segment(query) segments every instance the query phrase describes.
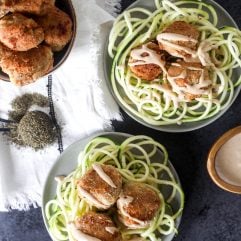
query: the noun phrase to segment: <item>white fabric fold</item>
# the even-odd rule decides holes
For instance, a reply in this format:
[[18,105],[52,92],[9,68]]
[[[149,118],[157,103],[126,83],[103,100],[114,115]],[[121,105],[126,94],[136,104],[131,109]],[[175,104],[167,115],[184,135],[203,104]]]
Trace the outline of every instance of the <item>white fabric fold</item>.
[[[62,128],[63,140],[64,148],[76,141],[94,132],[112,129],[110,120],[114,119],[121,120],[119,110],[112,97],[105,81],[103,69],[103,60],[104,46],[110,26],[109,21],[113,21],[113,16],[120,7],[119,0],[110,1],[108,0],[91,0],[87,1],[81,0],[73,0],[73,2],[77,17],[77,34],[75,43],[72,52],[64,65],[57,71],[53,75],[53,98],[57,119]],[[42,189],[48,172],[59,155],[57,143],[41,151],[36,152],[29,148],[19,148],[9,142],[0,134],[0,211],[6,211],[12,209],[27,210],[32,206],[36,207],[41,205],[41,199]],[[11,102],[15,97],[25,93],[37,92],[47,96],[47,78],[43,78],[34,83],[20,88],[6,82],[0,81],[0,117],[7,118],[9,109],[11,111]],[[49,112],[48,108],[44,111]]]

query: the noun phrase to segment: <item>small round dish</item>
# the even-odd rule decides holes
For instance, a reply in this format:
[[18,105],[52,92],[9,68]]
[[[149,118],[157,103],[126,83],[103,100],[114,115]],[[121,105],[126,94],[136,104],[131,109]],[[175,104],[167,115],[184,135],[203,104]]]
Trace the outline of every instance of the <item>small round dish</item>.
[[[56,196],[56,190],[57,184],[54,177],[65,175],[70,173],[76,168],[78,161],[78,155],[91,140],[96,137],[105,137],[110,139],[116,143],[119,144],[131,136],[131,135],[123,133],[113,132],[107,132],[105,133],[101,133],[90,136],[80,140],[68,147],[61,155],[56,161],[49,173],[44,186],[42,198],[42,213],[45,225],[50,235],[48,223],[45,212],[45,208],[46,204]],[[171,204],[174,212],[180,205],[181,201],[180,197],[177,193]],[[173,166],[169,160],[168,165],[177,183],[181,187],[180,180]],[[151,161],[158,162],[164,156],[160,151],[154,155]],[[170,241],[175,237],[175,233],[165,236],[162,240],[166,241]],[[162,188],[162,192],[165,197],[170,192],[169,188]],[[175,224],[178,229],[181,221],[181,214],[176,220]],[[168,180],[164,175],[161,179]]]
[[[74,8],[71,0],[64,0],[60,1],[56,1],[56,6],[60,9],[67,13],[70,17],[72,21],[73,25],[72,30],[73,31],[71,40],[70,41],[64,48],[64,49],[59,52],[55,52],[54,55],[54,61],[53,68],[49,73],[44,76],[41,77],[41,78],[53,73],[55,71],[65,62],[69,55],[71,51],[74,44],[75,39],[76,35],[77,22],[76,17],[75,10]],[[0,67],[0,80],[10,82],[8,75],[3,72]]]
[[[184,123],[166,124],[160,125],[148,123],[145,119],[146,117],[141,118],[139,115],[135,114],[139,110],[133,104],[129,104],[131,101],[128,96],[123,89],[121,85],[116,81],[114,88],[111,80],[112,68],[113,59],[109,56],[108,51],[108,39],[106,42],[104,57],[103,56],[105,78],[107,82],[109,88],[114,98],[121,108],[132,118],[138,122],[150,128],[155,129],[160,131],[176,133],[181,132],[186,132],[196,130],[208,125],[212,123],[223,115],[230,107],[237,97],[240,91],[241,87],[240,85],[234,89],[234,93],[230,103],[214,115],[205,119],[192,122],[193,121],[182,122]],[[225,9],[213,0],[204,0],[202,2],[212,6],[216,10],[218,18],[218,27],[229,26],[239,29],[237,25],[233,19]],[[144,8],[152,12],[154,11],[155,7],[154,1],[138,0],[127,9]],[[238,79],[241,74],[241,69],[237,67],[234,71],[233,75],[234,79]],[[120,97],[127,102],[129,106],[123,104]],[[188,3],[184,6],[188,8],[190,6]],[[118,95],[114,93],[118,90]],[[132,107],[133,111],[129,111]],[[192,4],[192,1],[189,2]]]
[[215,142],[210,151],[208,155],[207,166],[208,171],[210,176],[216,185],[217,185],[221,188],[227,191],[238,194],[241,194],[241,186],[239,186],[233,185],[225,181],[219,176],[217,171],[216,168],[216,158],[217,154],[221,147],[236,135],[241,133],[241,126],[239,126],[230,130],[224,134]]

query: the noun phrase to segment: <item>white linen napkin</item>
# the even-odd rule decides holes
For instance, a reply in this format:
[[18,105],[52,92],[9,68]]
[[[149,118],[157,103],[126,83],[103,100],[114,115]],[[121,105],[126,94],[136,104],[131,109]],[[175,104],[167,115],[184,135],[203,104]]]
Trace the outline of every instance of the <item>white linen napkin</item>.
[[[110,25],[104,23],[114,19],[109,13],[114,16],[119,7],[119,0],[109,1],[111,0],[73,0],[73,2],[77,17],[77,32],[76,41],[72,51],[67,61],[58,71],[53,74],[53,84],[52,88],[54,105],[58,122],[62,127],[63,143],[65,148],[72,143],[82,138],[95,132],[111,129],[111,119],[121,119],[118,108],[111,96],[108,90],[103,76],[102,65],[102,56],[103,46],[106,39],[106,35]],[[29,148],[19,148],[5,140],[7,139],[0,134],[0,211],[6,211],[12,209],[27,210],[32,206],[36,207],[41,205],[41,200],[42,188],[48,172],[59,155],[58,147],[57,143],[41,151],[36,152]],[[0,81],[0,117],[7,118],[7,114],[11,107],[10,103],[15,97],[24,93],[30,93],[37,92],[47,96],[47,78],[43,78],[35,83],[20,88],[4,81]]]

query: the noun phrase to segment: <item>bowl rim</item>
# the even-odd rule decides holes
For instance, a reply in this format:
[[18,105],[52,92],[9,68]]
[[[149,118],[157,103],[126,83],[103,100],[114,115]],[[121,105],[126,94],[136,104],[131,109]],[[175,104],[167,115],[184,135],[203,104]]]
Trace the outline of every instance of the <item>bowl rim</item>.
[[[77,20],[75,8],[74,8],[72,0],[66,0],[71,10],[71,16],[68,14],[70,17],[72,21],[72,34],[71,39],[67,45],[68,46],[65,53],[61,59],[49,72],[32,82],[33,83],[37,82],[37,81],[46,77],[52,74],[56,71],[62,66],[69,56],[72,51],[74,45],[76,40],[77,30]],[[11,85],[12,83],[7,74],[4,73],[5,77],[2,75],[0,77],[0,81],[2,81],[9,82]],[[54,51],[53,54],[54,56]],[[48,46],[47,44],[46,46]],[[1,71],[1,67],[0,69]]]
[[70,42],[69,41],[67,50],[59,63],[55,65],[51,71],[44,76],[43,77],[47,76],[54,73],[65,61],[66,61],[70,54],[72,50],[76,39],[77,31],[77,20],[75,8],[74,8],[72,0],[67,0],[68,3],[71,10],[72,16],[70,16],[72,19],[73,24],[72,29],[72,36]]
[[[107,63],[106,58],[110,58],[108,54],[109,33],[106,39],[106,43],[104,48],[103,61],[104,74],[105,80],[110,91],[114,99],[119,106],[128,116],[136,121],[142,125],[155,130],[170,133],[182,133],[194,131],[200,129],[209,125],[213,123],[218,119],[224,115],[231,107],[237,98],[241,90],[241,85],[237,86],[234,90],[234,94],[228,106],[227,106],[215,115],[209,118],[199,121],[189,123],[189,122],[180,125],[174,123],[165,125],[153,125],[148,123],[134,114],[130,111],[122,104],[114,93],[110,77],[110,73],[107,70]],[[222,10],[222,11],[230,20],[235,28],[239,29],[239,28],[236,22],[232,17],[227,10],[215,1],[213,0],[204,0],[202,1],[207,2],[213,6]],[[139,2],[141,2],[144,0],[137,0],[126,9],[130,9],[136,6],[139,6]],[[194,126],[188,125],[193,123],[199,123]],[[184,124],[188,126],[183,127]],[[200,0],[194,0],[198,2]],[[176,1],[178,0],[173,0]]]
[[238,194],[241,194],[241,186],[237,186],[229,183],[223,180],[218,174],[215,166],[216,160],[216,156],[221,147],[228,141],[234,137],[236,135],[241,133],[241,126],[238,126],[226,132],[220,137],[218,138],[211,148],[208,155],[207,162],[207,169],[210,176],[214,183],[221,188],[227,191]]

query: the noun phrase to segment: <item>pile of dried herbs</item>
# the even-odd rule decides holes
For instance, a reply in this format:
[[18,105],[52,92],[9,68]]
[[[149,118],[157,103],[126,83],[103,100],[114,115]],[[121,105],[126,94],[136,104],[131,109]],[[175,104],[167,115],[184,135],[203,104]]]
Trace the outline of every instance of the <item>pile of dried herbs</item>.
[[27,146],[31,147],[36,150],[42,149],[56,140],[56,130],[54,126],[53,122],[50,116],[45,113],[41,111],[28,111],[34,105],[44,108],[44,107],[48,107],[48,98],[42,95],[37,93],[32,94],[25,94],[21,96],[16,97],[11,103],[12,109],[9,113],[9,120],[13,121],[12,123],[8,123],[6,127],[12,129],[7,134],[10,140],[11,141],[20,146]]
[[31,147],[35,149],[42,149],[48,144],[52,143],[56,138],[56,134],[54,130],[54,126],[52,121],[50,117],[45,113],[40,111],[32,111],[26,113],[19,123],[17,128],[17,132],[21,138],[24,144]]
[[35,105],[41,107],[48,107],[48,98],[38,93],[34,93],[30,94],[31,93],[27,93],[17,97],[13,100],[11,104],[12,108],[12,111],[9,112],[9,119],[13,120],[14,121],[19,122],[21,119],[33,105]]

